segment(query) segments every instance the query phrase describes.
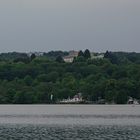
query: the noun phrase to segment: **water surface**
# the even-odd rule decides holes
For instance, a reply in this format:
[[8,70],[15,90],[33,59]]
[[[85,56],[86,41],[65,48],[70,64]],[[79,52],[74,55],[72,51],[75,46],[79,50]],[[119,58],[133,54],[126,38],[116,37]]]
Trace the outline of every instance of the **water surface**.
[[57,139],[55,140],[64,139],[75,139],[79,140],[80,139],[84,140],[91,139],[108,139],[119,140],[117,139],[124,140],[133,139],[140,140],[140,106],[136,105],[137,106],[129,105],[0,105],[0,139],[10,139],[16,140],[20,139],[24,139],[28,140],[33,139],[39,140],[38,139],[44,140],[46,139],[50,140]]

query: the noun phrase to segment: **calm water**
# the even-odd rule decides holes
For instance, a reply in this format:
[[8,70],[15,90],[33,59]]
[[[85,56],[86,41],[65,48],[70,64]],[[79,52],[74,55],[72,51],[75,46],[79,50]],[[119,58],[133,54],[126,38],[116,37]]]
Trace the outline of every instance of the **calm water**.
[[30,139],[37,140],[60,140],[74,140],[94,140],[92,139],[101,140],[105,140],[103,139],[110,140],[108,139],[115,140],[140,140],[140,106],[136,105],[137,106],[127,105],[0,105],[0,140],[32,140]]

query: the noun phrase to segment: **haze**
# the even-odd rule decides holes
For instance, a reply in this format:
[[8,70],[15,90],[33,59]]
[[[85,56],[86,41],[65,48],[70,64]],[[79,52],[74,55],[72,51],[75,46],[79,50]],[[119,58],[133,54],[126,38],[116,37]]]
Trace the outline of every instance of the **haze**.
[[107,50],[114,51],[131,51],[140,52],[140,0],[1,0],[0,3],[0,52],[18,51],[20,52],[39,51],[62,50],[78,50],[87,48],[93,51],[103,52]]

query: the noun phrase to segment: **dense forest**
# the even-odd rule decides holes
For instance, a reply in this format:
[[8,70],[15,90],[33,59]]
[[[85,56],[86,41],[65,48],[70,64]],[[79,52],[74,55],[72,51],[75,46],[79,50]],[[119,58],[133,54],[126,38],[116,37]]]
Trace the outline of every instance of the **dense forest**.
[[[6,53],[0,54],[0,103],[3,104],[36,103],[54,103],[59,100],[64,99],[71,98],[76,94],[80,92],[85,100],[94,102],[95,103],[100,99],[104,99],[106,103],[110,103],[123,104],[127,103],[129,96],[138,100],[140,99],[140,53],[111,52],[107,51],[102,59],[92,59],[89,50],[83,51],[85,52],[80,51],[77,58],[76,56],[72,63],[65,63],[62,57],[68,55],[68,52],[54,51],[48,53],[44,53],[40,56],[34,55],[36,54],[29,55],[25,53],[15,53],[17,52],[10,53]],[[53,94],[53,100],[49,97]]]

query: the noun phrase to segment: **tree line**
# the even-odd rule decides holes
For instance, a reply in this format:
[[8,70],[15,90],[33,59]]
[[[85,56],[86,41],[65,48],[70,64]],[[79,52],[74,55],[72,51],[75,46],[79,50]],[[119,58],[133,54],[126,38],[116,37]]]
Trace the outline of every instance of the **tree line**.
[[[53,52],[40,56],[36,56],[34,53],[30,56],[23,54],[18,53],[14,53],[14,58],[9,53],[0,55],[0,103],[3,104],[18,104],[47,103],[55,103],[57,100],[66,99],[70,97],[72,98],[75,94],[80,92],[85,100],[89,101],[96,102],[101,99],[104,99],[106,103],[126,104],[129,97],[140,99],[140,53],[111,52],[107,51],[104,55],[104,59],[92,59],[90,51],[88,49],[84,51],[79,51],[78,57],[74,58],[73,63],[65,63],[62,57],[69,53],[65,52]],[[53,101],[50,99],[51,95],[53,95]]]

